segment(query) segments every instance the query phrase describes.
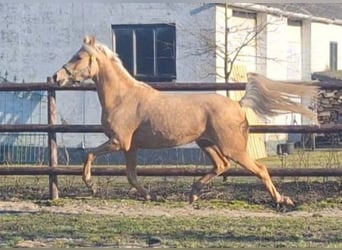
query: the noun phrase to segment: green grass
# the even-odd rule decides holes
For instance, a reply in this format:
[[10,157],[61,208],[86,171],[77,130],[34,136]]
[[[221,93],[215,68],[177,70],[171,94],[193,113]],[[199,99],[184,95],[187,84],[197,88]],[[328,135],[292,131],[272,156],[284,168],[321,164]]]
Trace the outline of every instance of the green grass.
[[67,247],[134,246],[148,247],[150,239],[154,238],[161,242],[162,246],[187,248],[200,247],[342,247],[342,218],[323,217],[293,218],[285,216],[276,218],[248,217],[237,218],[221,217],[216,217],[213,210],[213,216],[207,217],[199,217],[185,216],[172,218],[168,217],[127,217],[119,216],[113,217],[103,216],[55,214],[45,213],[25,215],[1,215],[0,244],[4,246],[13,247],[21,241],[26,240],[45,242],[48,246],[61,247]]
[[[272,201],[263,184],[254,177],[230,177],[224,183],[220,177],[204,188],[201,196],[194,209],[206,209],[213,212],[205,216],[197,217],[190,214],[174,214],[170,216],[128,216],[118,215],[112,216],[92,214],[77,215],[68,213],[50,213],[46,212],[32,213],[21,212],[5,214],[0,212],[0,247],[14,247],[24,241],[40,242],[49,247],[149,247],[150,239],[156,239],[164,247],[180,247],[184,248],[197,247],[266,247],[270,248],[287,247],[295,247],[342,248],[342,218],[335,215],[321,212],[342,210],[342,179],[333,177],[325,178],[273,178],[276,186],[281,193],[291,196],[297,204],[295,210],[312,214],[306,217],[280,213],[272,217],[261,216],[265,213],[276,213]],[[55,207],[62,208],[71,205],[80,208],[90,206],[100,208],[105,205],[114,208],[123,204],[133,210],[142,207],[147,210],[163,208],[171,210],[188,207],[188,196],[191,184],[199,178],[187,177],[138,177],[146,187],[159,196],[165,198],[167,202],[158,202],[144,203],[136,192],[132,191],[125,177],[93,177],[100,191],[95,197],[91,197],[80,176],[58,176],[61,200],[49,201],[48,176],[0,176],[0,202],[20,200],[33,202],[43,207]],[[342,153],[338,151],[299,151],[287,156],[273,156],[259,160],[270,167],[341,167]],[[233,217],[221,215],[224,210],[246,212],[246,216]],[[252,218],[248,213],[259,214]]]
[[297,150],[292,154],[283,156],[283,155],[280,156],[276,155],[261,159],[259,161],[270,167],[280,167],[303,168],[323,168],[342,167],[342,150],[338,149],[328,149],[324,150],[309,151],[301,150]]

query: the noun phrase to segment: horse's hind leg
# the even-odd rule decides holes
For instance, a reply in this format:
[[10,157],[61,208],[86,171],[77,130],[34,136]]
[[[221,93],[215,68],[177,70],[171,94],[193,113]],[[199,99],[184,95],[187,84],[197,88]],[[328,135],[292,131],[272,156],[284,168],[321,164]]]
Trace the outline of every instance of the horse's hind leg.
[[211,171],[202,177],[196,182],[192,185],[192,189],[191,190],[189,199],[190,203],[195,202],[198,198],[198,194],[199,192],[205,184],[209,183],[211,179],[225,172],[229,168],[230,164],[228,160],[222,153],[217,146],[210,144],[209,144],[205,141],[197,141],[197,143],[204,152],[208,155],[211,160],[213,164],[213,167]]
[[289,205],[293,206],[294,204],[292,200],[289,197],[280,195],[273,183],[266,167],[258,162],[254,161],[248,156],[247,152],[242,152],[236,153],[235,151],[235,154],[232,154],[232,159],[248,170],[250,171],[261,179],[265,185],[268,191],[274,200],[277,204],[288,205]]
[[145,200],[148,200],[155,199],[155,197],[152,197],[147,190],[140,185],[137,180],[136,170],[137,162],[137,151],[136,149],[132,149],[126,152],[125,151],[126,165],[126,169],[128,182],[134,187],[136,188],[139,193],[143,196]]

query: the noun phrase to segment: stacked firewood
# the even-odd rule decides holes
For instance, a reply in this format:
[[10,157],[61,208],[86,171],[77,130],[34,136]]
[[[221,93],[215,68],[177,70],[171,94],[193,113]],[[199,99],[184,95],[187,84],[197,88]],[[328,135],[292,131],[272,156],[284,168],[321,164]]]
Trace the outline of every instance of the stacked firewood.
[[[342,124],[342,90],[321,90],[318,96],[317,101],[317,114],[319,123],[323,126],[326,125],[331,125]],[[342,133],[325,133],[321,134],[316,134],[315,141],[316,147],[342,147]],[[318,80],[322,82],[338,81],[342,81],[342,70],[333,71],[329,71],[317,72],[312,74],[312,80]]]
[[[342,90],[321,90],[318,96],[317,103],[317,112],[318,120],[321,125],[329,125],[342,124]],[[338,147],[342,146],[342,133],[327,133],[325,134],[318,134],[316,137],[316,147]]]
[[322,90],[319,94],[317,104],[317,111],[318,119],[321,125],[322,124],[327,125],[342,124],[342,90]]

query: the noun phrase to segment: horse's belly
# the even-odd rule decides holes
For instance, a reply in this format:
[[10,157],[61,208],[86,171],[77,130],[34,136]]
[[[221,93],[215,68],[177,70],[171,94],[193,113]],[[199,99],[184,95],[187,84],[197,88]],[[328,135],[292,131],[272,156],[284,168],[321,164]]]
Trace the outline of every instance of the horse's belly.
[[149,130],[142,129],[138,129],[134,135],[132,143],[136,146],[140,148],[160,148],[173,147],[186,144],[194,141],[202,134],[197,131],[199,130],[191,130],[185,129],[181,130],[177,129],[175,130],[171,129],[159,130],[155,130],[147,129]]

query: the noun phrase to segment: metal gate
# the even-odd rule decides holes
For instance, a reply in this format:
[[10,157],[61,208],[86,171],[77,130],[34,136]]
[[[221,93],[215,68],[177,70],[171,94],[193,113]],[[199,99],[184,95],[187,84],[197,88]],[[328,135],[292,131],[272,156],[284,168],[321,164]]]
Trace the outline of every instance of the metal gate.
[[[47,99],[44,91],[22,91],[16,92],[0,92],[0,124],[39,124],[46,123],[47,119],[46,109],[47,105]],[[0,133],[0,164],[42,164],[46,158],[45,153],[47,146],[47,137],[46,133]],[[14,83],[7,80],[8,73],[5,73],[5,77],[0,77],[0,84]]]

